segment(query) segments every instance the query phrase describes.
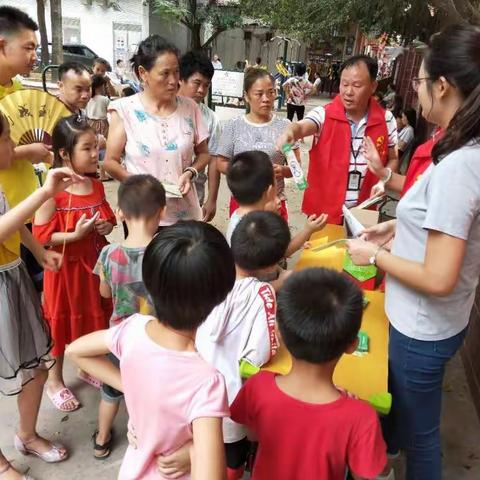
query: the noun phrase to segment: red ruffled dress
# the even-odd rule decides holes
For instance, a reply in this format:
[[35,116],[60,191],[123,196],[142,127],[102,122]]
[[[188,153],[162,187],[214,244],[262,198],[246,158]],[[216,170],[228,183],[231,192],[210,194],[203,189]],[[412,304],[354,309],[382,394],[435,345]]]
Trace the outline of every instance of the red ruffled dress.
[[[99,291],[99,277],[93,273],[100,251],[109,242],[94,230],[79,241],[66,244],[65,253],[60,272],[44,271],[44,297],[43,304],[45,317],[50,325],[54,344],[51,354],[55,356],[63,355],[66,346],[77,338],[94,331],[107,328],[112,312],[112,300],[101,298]],[[99,218],[116,224],[115,216],[106,199],[102,183],[92,178],[93,192],[87,195],[72,195],[69,209],[69,192],[63,192],[55,195],[56,213],[46,225],[33,225],[33,235],[43,244],[47,244],[54,233],[71,232],[75,230],[76,223],[84,213],[90,219],[97,211],[101,212]],[[63,249],[63,244],[51,248],[61,253]]]

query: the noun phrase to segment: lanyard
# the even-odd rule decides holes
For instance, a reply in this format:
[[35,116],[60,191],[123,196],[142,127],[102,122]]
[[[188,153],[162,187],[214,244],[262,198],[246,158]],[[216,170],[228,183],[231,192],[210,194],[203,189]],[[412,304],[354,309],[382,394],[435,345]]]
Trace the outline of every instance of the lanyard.
[[[354,160],[354,169],[349,172],[348,176],[347,191],[359,192],[361,185],[362,175],[357,169],[357,159],[360,154],[364,139],[365,135],[362,137],[360,145],[356,151],[354,150],[353,145],[354,139],[356,139],[356,135],[360,124],[363,120],[362,118],[358,124],[354,123],[350,123],[351,129],[351,135],[350,146],[351,154]],[[365,130],[366,133],[366,127]]]
[[351,139],[350,150],[351,148],[351,153],[354,159],[354,170],[356,170],[357,164],[357,159],[361,151],[362,146],[363,142],[363,137],[362,139],[362,143],[361,143],[359,148],[355,151],[353,148],[353,139]]
[[[350,123],[351,131],[351,135],[350,148],[354,161],[354,171],[356,171],[357,167],[357,159],[360,154],[365,136],[365,133],[363,137],[362,137],[360,145],[357,150],[354,150],[353,145],[354,140],[360,124],[364,119],[367,121],[367,116],[363,119],[362,118],[358,124],[352,122]],[[365,131],[366,133],[366,129],[365,127]]]

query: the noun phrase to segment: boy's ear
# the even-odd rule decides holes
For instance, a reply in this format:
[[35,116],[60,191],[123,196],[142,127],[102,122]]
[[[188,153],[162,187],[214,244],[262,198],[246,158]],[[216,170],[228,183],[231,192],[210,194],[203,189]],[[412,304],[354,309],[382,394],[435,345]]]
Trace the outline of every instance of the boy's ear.
[[162,219],[165,217],[166,213],[166,208],[167,210],[166,204],[159,212],[159,218]]
[[264,193],[264,198],[268,200],[273,199],[276,194],[276,186],[275,184],[271,184]]
[[166,213],[166,204],[163,208],[159,209],[155,215],[155,220],[156,218],[157,223],[161,223],[159,222],[165,217]]
[[7,42],[5,37],[1,36],[0,37],[0,51],[3,51],[5,47],[6,43]]
[[359,342],[359,340],[357,336],[354,341],[349,345],[345,351],[346,354],[353,354],[356,350],[358,346]]
[[125,221],[125,217],[123,212],[118,206],[115,210],[115,214],[118,220],[121,222]]

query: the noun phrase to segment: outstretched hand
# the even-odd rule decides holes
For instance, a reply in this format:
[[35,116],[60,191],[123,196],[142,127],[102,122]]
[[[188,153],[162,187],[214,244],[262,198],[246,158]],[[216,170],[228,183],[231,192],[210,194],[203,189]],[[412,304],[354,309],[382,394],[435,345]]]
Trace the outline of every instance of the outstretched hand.
[[44,184],[42,187],[43,191],[50,197],[54,196],[58,193],[63,191],[73,184],[83,181],[83,177],[75,173],[74,171],[67,167],[62,168],[55,168],[48,171]]
[[361,150],[363,157],[367,160],[367,164],[370,171],[375,175],[380,178],[384,178],[386,175],[386,171],[376,147],[373,141],[370,137],[365,137],[362,145]]

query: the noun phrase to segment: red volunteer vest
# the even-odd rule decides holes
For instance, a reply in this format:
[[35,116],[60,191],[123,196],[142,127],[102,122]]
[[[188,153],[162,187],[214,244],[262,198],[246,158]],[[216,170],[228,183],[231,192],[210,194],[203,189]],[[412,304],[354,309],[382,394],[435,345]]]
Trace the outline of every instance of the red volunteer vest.
[[407,191],[411,188],[424,172],[425,172],[432,162],[432,157],[431,157],[433,148],[438,141],[443,137],[443,132],[440,128],[430,140],[420,145],[415,151],[408,168],[403,189],[400,195],[403,197]]
[[[330,104],[325,107],[325,119],[318,142],[310,149],[310,159],[308,177],[308,187],[304,195],[302,206],[302,210],[306,215],[326,213],[329,215],[329,224],[342,224],[342,206],[345,202],[351,153],[351,128],[339,95]],[[372,138],[379,152],[384,166],[388,160],[388,131],[385,119],[385,110],[381,108],[376,100],[371,99],[368,112],[366,135]],[[359,203],[369,198],[372,187],[378,182],[378,178],[368,170],[362,182],[359,194]]]

